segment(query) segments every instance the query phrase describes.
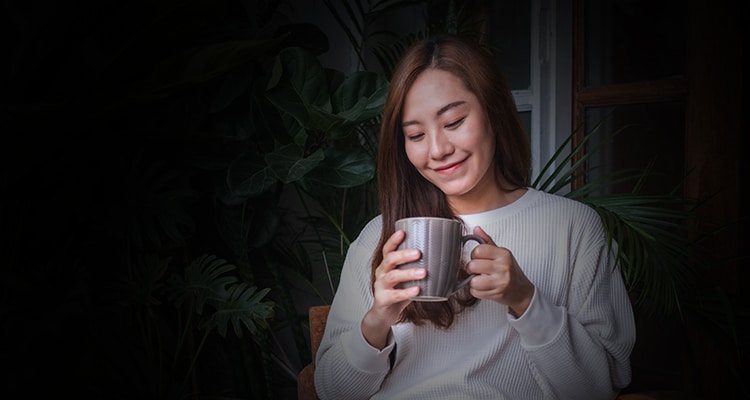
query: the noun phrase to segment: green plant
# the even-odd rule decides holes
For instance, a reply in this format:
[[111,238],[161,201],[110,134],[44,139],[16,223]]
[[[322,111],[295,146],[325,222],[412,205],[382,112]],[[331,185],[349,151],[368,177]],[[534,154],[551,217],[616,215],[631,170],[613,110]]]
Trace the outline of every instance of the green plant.
[[[614,171],[595,179],[584,180],[583,184],[572,186],[578,178],[588,176],[591,170],[599,167],[590,164],[590,159],[605,147],[612,144],[615,137],[627,129],[636,127],[624,126],[609,134],[602,132],[599,124],[586,133],[575,148],[570,148],[575,133],[571,134],[558,148],[539,173],[532,186],[540,190],[560,194],[582,202],[593,208],[600,216],[610,243],[617,242],[618,246],[617,258],[622,269],[627,287],[634,298],[635,306],[648,308],[652,312],[668,314],[680,309],[686,287],[696,272],[690,262],[695,239],[692,234],[694,229],[687,223],[693,214],[697,203],[681,194],[678,184],[662,193],[642,193],[643,184],[654,174],[652,166]],[[627,193],[613,192],[612,187],[630,183],[633,189]],[[591,142],[595,136],[604,137],[595,145]]]
[[[575,132],[568,137],[547,162],[532,186],[551,193],[556,193],[583,202],[591,207],[599,214],[610,243],[617,244],[617,258],[637,315],[640,316],[639,341],[649,343],[656,322],[660,330],[681,332],[679,337],[674,337],[676,347],[680,349],[683,361],[689,370],[700,370],[701,366],[696,364],[703,349],[695,346],[685,332],[695,328],[711,331],[710,337],[718,342],[727,343],[734,351],[722,353],[721,358],[729,370],[736,373],[741,351],[736,322],[740,317],[730,304],[729,294],[717,286],[705,284],[704,279],[715,269],[721,267],[722,261],[708,256],[701,251],[701,242],[720,231],[722,226],[708,231],[698,228],[696,216],[704,202],[683,195],[682,182],[675,182],[674,186],[655,192],[643,191],[647,181],[655,177],[658,172],[653,170],[653,163],[639,168],[617,170],[594,179],[586,178],[600,166],[591,164],[591,159],[606,146],[611,146],[617,136],[629,129],[640,129],[636,126],[624,126],[612,132],[604,132],[601,123],[583,135],[576,147],[570,148]],[[663,379],[659,384],[666,388],[670,385],[685,385],[674,382],[668,383],[669,377],[681,371],[666,371],[657,366],[634,365],[636,390],[652,390],[654,387],[638,387],[645,373],[654,382]],[[612,189],[624,185],[631,185],[631,191],[622,193]],[[577,180],[584,183],[572,185]]]

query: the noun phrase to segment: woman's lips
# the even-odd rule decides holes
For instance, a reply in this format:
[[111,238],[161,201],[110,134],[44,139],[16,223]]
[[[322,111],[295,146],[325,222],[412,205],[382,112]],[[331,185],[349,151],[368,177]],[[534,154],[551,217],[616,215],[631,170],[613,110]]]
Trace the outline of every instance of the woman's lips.
[[435,168],[435,171],[441,174],[447,174],[451,173],[457,169],[462,165],[463,161],[463,160],[458,162],[449,164]]

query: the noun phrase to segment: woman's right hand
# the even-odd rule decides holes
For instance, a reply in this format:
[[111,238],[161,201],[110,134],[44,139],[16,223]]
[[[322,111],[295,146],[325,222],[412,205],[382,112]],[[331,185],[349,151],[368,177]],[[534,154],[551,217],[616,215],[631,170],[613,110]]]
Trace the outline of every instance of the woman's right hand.
[[418,260],[421,256],[421,252],[416,249],[409,249],[397,250],[399,244],[404,240],[405,234],[403,230],[397,230],[386,242],[383,247],[383,260],[375,270],[374,293],[374,302],[371,308],[363,318],[361,327],[364,338],[374,347],[381,349],[386,346],[391,327],[397,322],[401,313],[409,303],[411,299],[419,294],[419,287],[415,286],[403,289],[395,288],[400,283],[425,278],[426,272],[425,268],[417,268],[401,269],[395,268],[399,265]]

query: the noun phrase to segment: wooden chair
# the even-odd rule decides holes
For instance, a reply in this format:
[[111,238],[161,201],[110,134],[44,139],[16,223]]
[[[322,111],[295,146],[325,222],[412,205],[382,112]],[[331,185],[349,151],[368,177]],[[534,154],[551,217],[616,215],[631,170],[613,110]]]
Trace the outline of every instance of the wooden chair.
[[324,332],[330,306],[328,305],[312,306],[308,313],[310,331],[312,362],[303,368],[298,375],[297,387],[298,393],[298,400],[317,400],[318,398],[315,390],[314,379],[314,362],[317,351]]
[[[314,359],[324,332],[330,307],[329,305],[311,306],[308,314],[310,329],[311,347],[311,351],[313,362],[304,367],[299,373],[297,382],[298,400],[318,400],[314,383]],[[619,395],[615,400],[675,400],[683,398],[678,393],[670,391],[667,392],[657,391],[646,392],[623,394]]]

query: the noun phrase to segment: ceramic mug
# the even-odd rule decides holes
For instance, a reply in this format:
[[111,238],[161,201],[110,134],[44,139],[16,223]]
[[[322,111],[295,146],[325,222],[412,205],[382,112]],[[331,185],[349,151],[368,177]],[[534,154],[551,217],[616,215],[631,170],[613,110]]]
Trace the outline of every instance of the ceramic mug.
[[462,224],[458,221],[446,218],[428,217],[411,217],[395,221],[395,230],[405,230],[405,238],[397,249],[407,249],[412,248],[419,249],[422,254],[421,259],[401,265],[397,268],[425,268],[427,273],[424,279],[400,283],[396,288],[405,288],[415,286],[420,286],[420,293],[412,300],[419,301],[445,301],[454,293],[469,282],[474,275],[470,276],[459,282],[459,277],[463,268],[462,261],[462,255],[464,244],[471,239],[481,244],[486,243],[483,239],[475,235],[462,235]]

